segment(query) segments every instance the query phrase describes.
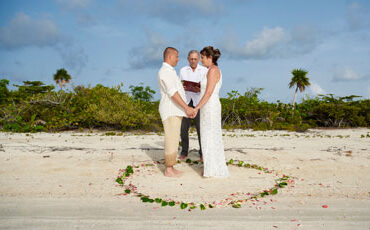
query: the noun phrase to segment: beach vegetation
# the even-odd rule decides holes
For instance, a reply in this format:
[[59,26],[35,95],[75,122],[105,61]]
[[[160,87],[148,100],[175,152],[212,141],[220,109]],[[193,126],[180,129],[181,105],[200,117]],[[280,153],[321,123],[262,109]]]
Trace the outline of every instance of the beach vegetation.
[[[36,132],[43,131],[56,132],[66,130],[100,129],[108,131],[105,135],[117,135],[117,132],[135,131],[160,133],[164,129],[158,111],[159,101],[153,101],[154,90],[142,84],[138,86],[130,86],[130,92],[123,91],[123,83],[117,86],[109,87],[99,84],[93,87],[89,86],[74,86],[70,89],[61,89],[56,91],[54,85],[46,85],[40,81],[24,81],[22,85],[13,85],[17,88],[8,90],[9,80],[3,78],[0,82],[0,127],[2,131],[25,132]],[[221,116],[223,128],[230,130],[239,129],[268,130],[282,130],[303,132],[309,128],[326,127],[344,128],[349,127],[370,127],[370,100],[354,95],[339,97],[332,94],[322,95],[312,98],[306,97],[299,103],[295,104],[295,108],[290,104],[283,103],[279,101],[275,103],[264,101],[259,97],[264,88],[249,88],[243,93],[234,90],[228,93],[228,97],[220,99],[222,108]]]
[[53,76],[54,81],[60,86],[60,90],[61,89],[68,83],[69,83],[72,77],[71,76],[67,71],[66,69],[62,68],[60,69],[57,70],[57,71]]
[[306,76],[308,73],[309,72],[303,69],[293,69],[291,73],[293,76],[289,84],[289,88],[296,87],[293,99],[292,105],[294,110],[295,107],[296,97],[298,90],[299,89],[301,93],[305,90],[306,87],[310,85],[309,78]]

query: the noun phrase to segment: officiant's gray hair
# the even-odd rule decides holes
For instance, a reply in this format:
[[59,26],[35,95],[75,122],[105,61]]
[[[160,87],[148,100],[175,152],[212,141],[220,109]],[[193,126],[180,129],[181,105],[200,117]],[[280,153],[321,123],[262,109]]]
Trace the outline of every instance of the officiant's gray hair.
[[189,50],[188,57],[192,54],[195,53],[199,56],[197,57],[200,57],[199,52],[196,50],[191,50],[190,52]]

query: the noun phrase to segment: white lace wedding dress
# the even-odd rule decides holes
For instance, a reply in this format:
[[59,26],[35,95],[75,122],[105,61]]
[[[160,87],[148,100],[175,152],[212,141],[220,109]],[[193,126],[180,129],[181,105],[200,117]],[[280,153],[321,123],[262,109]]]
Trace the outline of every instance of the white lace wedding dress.
[[[222,83],[222,74],[220,79],[216,85],[211,97],[208,101],[200,110],[200,130],[201,142],[204,166],[203,176],[208,177],[227,177],[229,174],[225,158],[223,140],[222,142],[221,111],[221,106],[219,98],[219,91],[221,87]],[[207,83],[207,79],[206,75],[203,75],[201,83],[201,97],[203,96],[206,89]]]

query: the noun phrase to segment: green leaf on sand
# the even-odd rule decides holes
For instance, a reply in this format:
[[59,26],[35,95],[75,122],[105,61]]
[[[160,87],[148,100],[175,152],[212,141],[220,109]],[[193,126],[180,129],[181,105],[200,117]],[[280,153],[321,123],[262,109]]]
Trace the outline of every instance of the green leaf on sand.
[[278,185],[280,188],[284,188],[286,184],[287,186],[287,183],[285,182],[281,182],[283,183],[279,183]]
[[169,204],[169,206],[173,207],[174,205],[175,207],[175,202],[174,201],[170,201]]
[[142,202],[145,202],[143,203],[148,202],[149,202],[149,198],[147,197],[141,197]]
[[123,182],[121,178],[117,178],[116,181],[118,184],[123,184]]
[[188,204],[186,203],[181,203],[180,207],[182,208],[180,209],[184,209],[187,208]]
[[273,189],[270,193],[270,194],[274,195],[278,193],[278,191],[276,187],[275,189]]
[[131,174],[129,173],[133,174],[133,170],[132,165],[131,167],[130,165],[126,167],[126,173]]
[[268,195],[270,194],[266,191],[265,191],[261,193],[261,197],[265,197],[263,196]]

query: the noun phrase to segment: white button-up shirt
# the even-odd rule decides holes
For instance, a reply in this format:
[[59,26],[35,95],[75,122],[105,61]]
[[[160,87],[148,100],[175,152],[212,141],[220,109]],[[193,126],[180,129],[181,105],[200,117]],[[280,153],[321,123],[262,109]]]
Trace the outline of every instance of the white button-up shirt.
[[[183,80],[195,82],[199,83],[202,79],[203,76],[207,74],[208,70],[209,69],[205,67],[198,64],[194,72],[190,66],[186,66],[180,69],[180,78],[181,82]],[[192,99],[193,101],[193,107],[197,106],[201,98],[200,97],[200,92],[198,93],[193,92],[189,91],[185,91],[186,98],[186,102],[188,105]]]
[[158,73],[158,78],[161,97],[159,107],[159,111],[162,121],[165,121],[168,117],[173,116],[181,116],[186,117],[186,114],[183,108],[171,99],[172,95],[173,96],[177,91],[181,97],[184,101],[186,100],[185,91],[181,82],[179,78],[176,73],[176,70],[169,64],[164,62]]

